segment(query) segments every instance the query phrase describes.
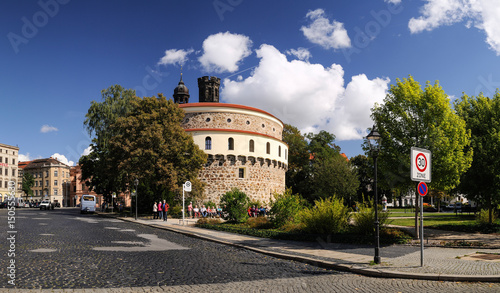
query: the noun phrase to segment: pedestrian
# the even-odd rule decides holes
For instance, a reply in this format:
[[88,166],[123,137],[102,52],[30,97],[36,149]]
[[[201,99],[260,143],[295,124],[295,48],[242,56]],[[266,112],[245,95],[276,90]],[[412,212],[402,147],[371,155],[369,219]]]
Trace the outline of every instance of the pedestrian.
[[194,212],[194,218],[199,218],[200,216],[200,214],[199,209],[197,205],[196,204],[193,210]]
[[192,218],[192,214],[193,210],[192,202],[190,202],[190,204],[188,206],[188,210],[189,218]]
[[169,207],[169,204],[165,202],[167,201],[165,199],[163,202],[163,220],[166,221],[167,221],[167,215]]
[[153,219],[156,219],[158,215],[157,213],[158,209],[157,202],[154,202],[153,207]]
[[157,207],[158,213],[158,219],[162,220],[163,216],[163,212],[161,200],[160,201],[158,204],[158,209]]

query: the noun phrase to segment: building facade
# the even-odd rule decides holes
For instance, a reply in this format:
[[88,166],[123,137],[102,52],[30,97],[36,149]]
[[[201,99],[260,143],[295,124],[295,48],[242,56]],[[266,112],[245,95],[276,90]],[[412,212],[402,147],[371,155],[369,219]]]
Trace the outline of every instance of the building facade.
[[0,144],[0,201],[3,201],[7,199],[9,194],[9,182],[14,182],[12,183],[16,189],[16,197],[19,197],[21,193],[19,188],[18,167],[18,158],[19,148],[15,146],[12,146],[4,144]]
[[26,200],[37,202],[47,199],[61,206],[66,206],[65,203],[69,199],[70,183],[70,167],[54,158],[48,158],[44,159],[39,159],[31,161],[25,166],[23,171],[24,173],[28,172],[34,177],[33,196],[27,196]]
[[288,146],[282,141],[283,123],[277,118],[271,114],[256,108],[233,104],[219,103],[219,91],[220,79],[213,77],[204,77],[197,79],[200,90],[200,103],[190,103],[186,102],[179,105],[186,113],[182,126],[193,138],[195,143],[208,154],[208,159],[199,174],[199,179],[206,183],[205,190],[205,198],[218,203],[221,196],[235,187],[244,192],[253,200],[264,202],[269,202],[275,192],[280,193],[285,192],[285,175],[288,163]]

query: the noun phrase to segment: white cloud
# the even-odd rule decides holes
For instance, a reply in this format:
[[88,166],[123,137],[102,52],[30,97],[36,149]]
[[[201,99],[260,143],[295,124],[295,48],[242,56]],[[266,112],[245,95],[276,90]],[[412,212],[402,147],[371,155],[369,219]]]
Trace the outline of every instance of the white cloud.
[[21,162],[34,160],[30,157],[30,153],[25,154],[27,155],[21,154],[19,152],[18,157],[18,161]]
[[401,0],[384,0],[384,2],[389,3],[395,4],[396,5],[401,3]]
[[326,17],[323,9],[317,9],[313,11],[309,11],[305,16],[313,22],[307,26],[302,26],[301,30],[306,38],[311,42],[319,45],[326,49],[334,48],[333,49],[347,48],[351,47],[351,41],[343,24],[343,23],[333,20],[330,24],[330,20]]
[[58,131],[58,128],[48,125],[43,125],[40,130],[41,133],[46,133],[56,131]]
[[465,25],[468,29],[473,25],[486,33],[486,41],[491,49],[495,51],[497,55],[500,55],[500,7],[497,0],[427,0],[427,3],[421,9],[421,16],[417,18],[411,18],[408,25],[411,33],[419,33],[425,30],[430,31],[444,25],[451,25],[460,22],[465,21]]
[[388,88],[389,80],[377,78],[370,81],[364,74],[356,76],[344,87],[344,72],[342,67],[336,64],[326,67],[320,64],[313,64],[299,60],[288,61],[285,55],[280,52],[273,46],[264,44],[256,52],[260,62],[251,75],[245,79],[239,80],[224,79],[221,97],[226,102],[247,105],[268,111],[284,122],[292,124],[304,132],[316,132],[320,130],[326,130],[336,135],[338,140],[359,139],[366,135],[365,130],[373,125],[369,115],[375,102],[382,103]]
[[92,146],[90,146],[86,148],[81,155],[81,156],[85,156],[90,154],[92,151]]
[[56,153],[51,156],[51,157],[56,159],[65,164],[71,166],[75,166],[75,164],[74,162],[67,159],[64,155],[57,153]]
[[217,33],[206,38],[203,43],[203,55],[198,59],[205,71],[210,72],[222,73],[223,72],[234,72],[238,70],[240,62],[251,54],[252,41],[247,36],[227,32],[223,33]]
[[290,55],[297,57],[300,61],[301,60],[308,62],[309,58],[312,57],[312,56],[309,50],[301,47],[297,49],[291,49],[286,51],[287,54]]
[[193,52],[195,51],[192,49],[185,50],[181,49],[178,50],[174,49],[170,49],[165,51],[165,56],[162,57],[158,63],[158,64],[163,65],[184,65],[187,60],[188,60],[187,56]]

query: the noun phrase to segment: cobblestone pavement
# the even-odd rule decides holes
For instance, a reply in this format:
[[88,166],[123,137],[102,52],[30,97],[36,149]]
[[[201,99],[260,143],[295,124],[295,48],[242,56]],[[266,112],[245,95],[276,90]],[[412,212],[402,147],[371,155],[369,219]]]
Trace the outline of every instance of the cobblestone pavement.
[[[207,241],[147,226],[111,218],[102,218],[95,215],[80,215],[75,209],[57,209],[53,211],[44,211],[25,209],[17,211],[16,268],[16,288],[7,284],[6,269],[9,259],[3,256],[1,260],[0,291],[11,292],[197,292],[201,290],[217,292],[500,292],[500,283],[445,282],[418,280],[373,278],[276,258],[248,250]],[[350,254],[371,258],[370,247],[339,247],[343,256]],[[415,248],[399,247],[389,254],[394,259],[414,256]],[[7,223],[5,210],[0,210],[0,222]],[[1,252],[7,251],[9,245],[4,241],[0,241]],[[6,229],[1,229],[0,238],[7,239]],[[321,244],[331,248],[336,244]],[[281,249],[286,252],[291,246]]]

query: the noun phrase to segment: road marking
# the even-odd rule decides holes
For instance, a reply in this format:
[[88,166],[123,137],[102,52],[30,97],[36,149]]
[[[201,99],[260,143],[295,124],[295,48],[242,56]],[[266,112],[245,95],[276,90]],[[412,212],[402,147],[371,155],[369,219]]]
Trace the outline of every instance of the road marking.
[[[139,234],[136,236],[149,240],[147,244],[140,242],[143,246],[125,247],[121,246],[109,247],[95,247],[92,249],[99,251],[110,251],[131,252],[154,251],[179,250],[190,249],[163,239],[158,238],[158,236],[153,234]],[[129,245],[131,242],[127,241]],[[135,245],[138,242],[134,242]]]

